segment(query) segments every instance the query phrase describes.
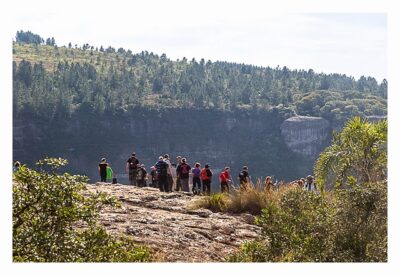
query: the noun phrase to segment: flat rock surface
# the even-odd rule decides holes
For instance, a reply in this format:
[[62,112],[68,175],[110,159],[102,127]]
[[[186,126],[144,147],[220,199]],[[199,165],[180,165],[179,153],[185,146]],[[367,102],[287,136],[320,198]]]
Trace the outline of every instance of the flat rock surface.
[[220,262],[225,260],[229,255],[238,250],[241,242],[255,240],[260,232],[260,228],[252,223],[254,219],[248,214],[235,215],[222,213],[214,213],[207,209],[193,209],[193,203],[202,197],[192,195],[191,193],[179,192],[164,193],[155,188],[138,188],[129,185],[97,183],[88,185],[88,190],[93,192],[101,191],[118,198],[122,205],[122,208],[106,208],[101,213],[100,221],[110,233],[115,234],[122,233],[133,237],[136,242],[150,247],[156,251],[164,261],[171,262]]

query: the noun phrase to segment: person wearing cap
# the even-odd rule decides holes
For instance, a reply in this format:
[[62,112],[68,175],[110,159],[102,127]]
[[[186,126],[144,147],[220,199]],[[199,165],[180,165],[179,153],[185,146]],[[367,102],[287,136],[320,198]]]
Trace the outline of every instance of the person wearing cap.
[[134,151],[131,156],[127,161],[126,166],[126,172],[128,173],[129,177],[129,181],[130,185],[134,185],[135,186],[137,185],[136,178],[136,174],[139,162],[138,157],[137,159],[136,155]]
[[145,165],[143,164],[139,165],[138,166],[137,172],[136,174],[137,186],[140,187],[146,187],[147,185],[146,179],[147,175],[147,170],[146,172]]
[[242,170],[239,174],[238,177],[240,185],[240,190],[246,190],[248,186],[250,183],[250,179],[248,171],[248,167],[247,166],[243,166]]
[[202,190],[204,194],[210,195],[210,194],[211,188],[210,190],[212,178],[213,175],[209,167],[209,164],[205,164],[204,168],[201,171],[201,172]]
[[182,186],[182,190],[186,192],[189,192],[189,174],[191,170],[191,167],[186,163],[186,159],[182,157],[181,164],[177,167],[176,171],[178,176],[179,176],[180,182]]
[[100,164],[99,163],[98,168],[99,174],[101,179],[100,182],[106,182],[107,172],[107,168],[108,164],[106,163],[106,159],[104,158],[102,158]]
[[229,174],[230,169],[229,167],[225,167],[223,171],[221,172],[219,177],[221,188],[221,193],[229,193],[229,183],[232,181],[230,173]]

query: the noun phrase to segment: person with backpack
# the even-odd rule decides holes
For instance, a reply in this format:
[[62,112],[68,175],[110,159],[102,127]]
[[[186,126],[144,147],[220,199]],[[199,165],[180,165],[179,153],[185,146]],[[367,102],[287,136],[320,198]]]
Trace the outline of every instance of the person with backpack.
[[157,171],[155,166],[151,166],[151,170],[150,174],[151,180],[151,187],[155,188],[159,188],[158,183]]
[[195,167],[192,170],[192,190],[193,194],[200,194],[201,188],[201,181],[200,176],[201,172],[200,167],[200,163],[196,162],[198,163],[195,163]]
[[104,158],[102,158],[100,164],[99,163],[98,168],[99,174],[101,179],[100,182],[106,182],[107,174],[107,168],[108,164],[106,163],[106,159]]
[[106,181],[108,181],[112,182],[113,178],[113,171],[109,163],[106,168]]
[[182,191],[189,192],[189,175],[191,168],[186,162],[186,158],[182,158],[181,163],[177,168],[176,170],[178,177],[179,175],[180,182],[182,186]]
[[247,166],[243,166],[242,170],[239,174],[238,177],[240,185],[240,190],[245,191],[250,183],[250,177],[248,172],[248,168]]
[[126,168],[126,172],[128,173],[129,177],[129,184],[132,185],[137,186],[136,178],[136,174],[139,162],[138,158],[137,158],[135,153],[133,152],[131,156],[127,161]]
[[229,167],[225,167],[223,171],[221,172],[219,177],[221,188],[221,193],[229,193],[229,183],[232,182],[231,176],[229,172],[230,170],[230,168]]
[[161,192],[167,192],[169,191],[168,176],[168,164],[164,161],[162,156],[160,156],[158,161],[155,165],[158,180],[159,188]]
[[137,170],[136,177],[138,187],[146,187],[147,185],[146,179],[147,177],[147,172],[144,164],[140,164],[142,165],[139,165]]
[[201,170],[201,174],[202,188],[203,193],[210,195],[211,188],[212,175],[213,175],[210,169],[209,168],[209,164],[205,164],[204,168]]

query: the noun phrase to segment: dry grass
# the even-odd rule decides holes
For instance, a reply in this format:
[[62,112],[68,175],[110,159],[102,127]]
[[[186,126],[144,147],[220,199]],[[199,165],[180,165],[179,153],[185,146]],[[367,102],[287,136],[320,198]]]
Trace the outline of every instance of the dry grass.
[[297,187],[290,185],[281,185],[272,189],[268,192],[260,178],[258,179],[256,184],[254,185],[249,184],[245,189],[236,189],[234,188],[232,193],[228,195],[228,194],[217,193],[202,198],[198,200],[193,204],[193,208],[204,208],[209,209],[214,212],[246,213],[250,213],[254,215],[261,214],[261,210],[267,206],[271,202],[277,201],[287,192],[292,189]]

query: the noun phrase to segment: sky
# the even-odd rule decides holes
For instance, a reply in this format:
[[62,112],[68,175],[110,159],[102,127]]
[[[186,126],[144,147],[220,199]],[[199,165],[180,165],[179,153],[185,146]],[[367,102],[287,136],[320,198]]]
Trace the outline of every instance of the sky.
[[[400,117],[399,99],[400,81],[400,60],[398,50],[400,46],[400,11],[394,0],[283,0],[276,1],[262,0],[231,1],[225,0],[151,0],[131,1],[115,0],[109,1],[67,0],[1,0],[0,6],[0,109],[2,130],[0,142],[2,180],[0,186],[0,242],[2,246],[0,253],[0,266],[11,274],[83,274],[135,273],[192,274],[220,273],[224,274],[257,273],[268,270],[268,274],[314,274],[321,271],[325,274],[355,273],[374,274],[388,274],[395,270],[400,253],[400,228],[398,190],[400,179],[400,158],[399,149],[400,123],[396,123]],[[3,173],[8,167],[11,172],[12,158],[12,42],[17,30],[30,30],[45,38],[54,37],[59,45],[88,43],[95,46],[123,47],[138,52],[145,50],[159,54],[166,53],[171,60],[186,58],[218,60],[274,67],[278,65],[294,69],[312,69],[317,72],[347,74],[357,78],[361,75],[371,75],[379,81],[386,77],[389,82],[388,105],[389,129],[388,135],[389,168],[389,262],[385,264],[370,264],[366,265],[344,264],[325,265],[311,264],[212,265],[160,265],[107,264],[99,265],[17,265],[12,263],[11,188],[11,173]]]
[[379,82],[387,76],[387,19],[385,13],[335,12],[293,12],[285,10],[274,11],[266,4],[253,8],[250,0],[248,5],[235,5],[228,1],[214,1],[220,4],[194,4],[190,1],[156,1],[152,0],[127,2],[115,0],[106,4],[83,1],[69,1],[62,5],[54,5],[58,2],[35,1],[27,2],[12,17],[12,25],[14,29],[13,38],[17,30],[31,31],[45,38],[54,37],[58,45],[76,44],[81,45],[87,43],[94,46],[99,46],[130,49],[135,53],[146,50],[160,55],[164,53],[172,60],[186,58],[190,60],[194,57],[198,60],[225,61],[271,67],[286,66],[290,69],[312,69],[317,72],[348,74],[358,79],[361,75],[375,77]]

